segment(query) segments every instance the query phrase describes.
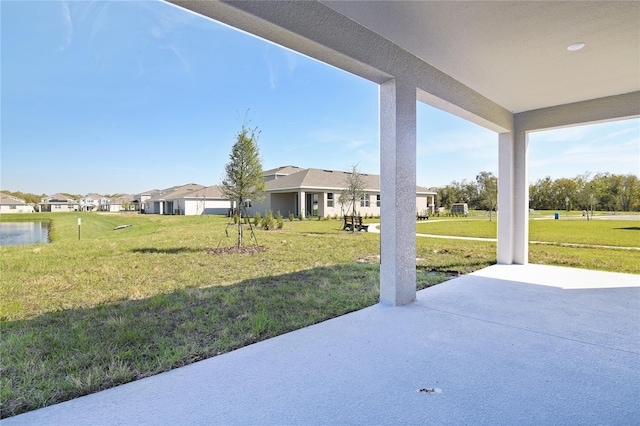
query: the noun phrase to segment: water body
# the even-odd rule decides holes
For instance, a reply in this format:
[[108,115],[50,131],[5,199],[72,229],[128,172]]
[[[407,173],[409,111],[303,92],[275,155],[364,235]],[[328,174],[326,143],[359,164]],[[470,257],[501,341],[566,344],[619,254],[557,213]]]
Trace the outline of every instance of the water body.
[[48,228],[48,223],[44,222],[0,222],[0,246],[9,246],[45,243],[49,243]]

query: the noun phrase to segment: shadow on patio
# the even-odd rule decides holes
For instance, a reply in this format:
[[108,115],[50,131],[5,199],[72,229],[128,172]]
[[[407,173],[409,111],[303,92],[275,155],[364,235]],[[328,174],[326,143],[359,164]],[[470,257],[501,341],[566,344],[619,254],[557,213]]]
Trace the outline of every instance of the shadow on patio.
[[4,426],[31,424],[430,424],[637,424],[640,420],[640,405],[637,401],[640,385],[640,276],[535,265],[519,266],[496,265],[419,292],[417,302],[401,307],[374,306],[172,371],[1,421]]

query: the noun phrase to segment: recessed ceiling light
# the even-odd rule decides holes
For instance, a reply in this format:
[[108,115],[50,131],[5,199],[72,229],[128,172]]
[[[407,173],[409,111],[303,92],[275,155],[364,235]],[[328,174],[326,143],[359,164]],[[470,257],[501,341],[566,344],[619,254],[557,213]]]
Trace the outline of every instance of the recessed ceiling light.
[[583,48],[586,44],[582,42],[578,42],[576,43],[572,44],[566,48],[568,49],[566,50],[573,51],[577,51]]

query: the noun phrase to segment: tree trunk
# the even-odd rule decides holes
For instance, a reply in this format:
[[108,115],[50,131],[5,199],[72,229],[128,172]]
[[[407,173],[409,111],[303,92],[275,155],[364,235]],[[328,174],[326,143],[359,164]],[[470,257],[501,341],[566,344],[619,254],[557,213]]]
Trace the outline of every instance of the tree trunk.
[[242,199],[240,199],[238,207],[238,237],[237,246],[239,249],[242,245]]

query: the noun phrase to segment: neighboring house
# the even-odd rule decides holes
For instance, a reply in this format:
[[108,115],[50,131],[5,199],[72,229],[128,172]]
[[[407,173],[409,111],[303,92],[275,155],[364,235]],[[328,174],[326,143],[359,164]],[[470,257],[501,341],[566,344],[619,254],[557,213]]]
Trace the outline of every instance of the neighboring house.
[[[293,166],[286,166],[275,169],[265,171],[266,187],[265,201],[247,203],[247,213],[252,216],[256,211],[263,214],[270,209],[274,214],[279,211],[284,217],[293,214],[299,217],[323,217],[339,215],[343,215],[352,211],[352,206],[340,204],[340,196],[346,188],[346,183],[349,172],[315,169],[303,169]],[[356,206],[356,210],[359,215],[380,216],[380,205],[383,201],[380,197],[380,175],[360,173],[364,184],[364,193],[362,198]],[[433,213],[435,206],[435,199],[436,193],[422,187],[416,187],[416,205],[407,207],[420,214]]]
[[133,202],[135,206],[135,210],[145,214],[145,204],[148,199],[155,195],[159,194],[161,191],[157,189],[150,190],[141,193],[133,195]]
[[178,205],[182,215],[201,215],[220,214],[227,215],[231,208],[231,202],[224,197],[219,186],[213,185],[184,195],[181,199],[177,199]]
[[28,204],[23,200],[9,195],[4,193],[0,193],[0,213],[30,213],[34,211],[33,206]]
[[79,210],[79,204],[77,201],[62,194],[55,194],[53,195],[42,198],[40,203],[38,204],[38,208],[40,212],[70,212]]
[[135,210],[134,197],[130,195],[124,195],[124,196],[108,199],[104,202],[100,204],[99,209],[100,211],[111,212],[119,212],[124,211]]
[[79,206],[80,211],[84,211],[86,212],[91,211],[95,211],[99,210],[100,206],[107,203],[108,199],[103,196],[98,194],[92,193],[78,200]]
[[162,190],[145,200],[143,206],[144,212],[148,214],[155,214],[176,215],[184,214],[184,203],[181,203],[180,201],[193,196],[193,193],[205,188],[203,185],[195,184],[191,183]]

